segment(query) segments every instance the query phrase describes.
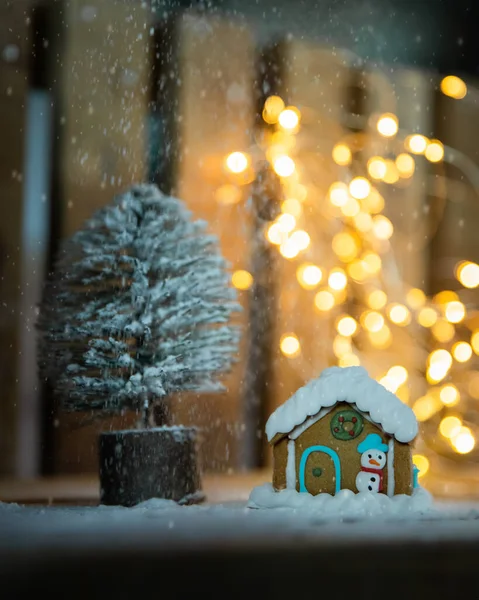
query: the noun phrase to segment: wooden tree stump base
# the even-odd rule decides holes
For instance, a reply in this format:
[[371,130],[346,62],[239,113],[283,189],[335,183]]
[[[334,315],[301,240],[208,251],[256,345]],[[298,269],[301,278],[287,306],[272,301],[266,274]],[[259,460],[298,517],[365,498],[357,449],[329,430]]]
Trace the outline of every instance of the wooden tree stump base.
[[143,501],[155,498],[171,499],[182,504],[194,503],[204,501],[204,495],[201,491],[200,474],[197,457],[197,432],[196,428],[178,427],[162,427],[162,428],[131,430],[101,433],[99,437],[101,504],[112,505],[133,506]]

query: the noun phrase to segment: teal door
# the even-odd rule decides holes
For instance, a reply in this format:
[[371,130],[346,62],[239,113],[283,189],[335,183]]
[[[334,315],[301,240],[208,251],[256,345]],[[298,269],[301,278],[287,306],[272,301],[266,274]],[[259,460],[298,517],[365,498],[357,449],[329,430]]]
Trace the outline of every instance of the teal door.
[[339,455],[333,450],[325,446],[318,445],[307,448],[303,453],[301,457],[299,469],[299,482],[300,492],[308,492],[306,485],[306,475],[307,461],[313,453],[322,453],[331,459],[334,471],[334,484],[335,494],[339,492],[341,488],[341,471]]

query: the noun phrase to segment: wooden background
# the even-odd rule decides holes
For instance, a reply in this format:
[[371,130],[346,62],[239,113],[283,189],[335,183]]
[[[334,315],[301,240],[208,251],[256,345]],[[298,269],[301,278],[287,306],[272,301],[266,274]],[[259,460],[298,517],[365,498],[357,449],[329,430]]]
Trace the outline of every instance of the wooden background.
[[[25,111],[39,65],[36,55],[43,57],[44,77],[34,85],[52,95],[51,245],[44,252],[48,261],[60,238],[73,233],[93,211],[130,183],[150,177],[185,200],[195,216],[207,219],[221,241],[222,248],[233,269],[251,268],[251,216],[248,207],[249,187],[242,185],[239,202],[227,205],[218,203],[214,193],[220,185],[231,182],[223,168],[224,155],[235,150],[248,151],[254,141],[257,101],[264,76],[257,64],[262,50],[250,29],[243,22],[186,12],[165,18],[144,9],[141,4],[102,0],[36,3],[32,0],[20,0],[0,7],[0,126],[7,143],[0,145],[0,338],[0,475],[51,473],[80,473],[96,471],[96,436],[99,428],[129,424],[132,417],[80,428],[84,416],[60,414],[40,392],[33,369],[24,372],[20,356],[33,341],[21,333],[26,321],[19,301],[29,281],[21,283],[22,263],[27,259],[22,242],[25,156]],[[362,109],[366,117],[379,111],[395,111],[406,128],[439,137],[475,159],[476,152],[477,107],[471,101],[459,104],[437,94],[437,77],[413,69],[397,68],[392,75],[377,68],[358,69],[353,54],[288,38],[275,48],[282,75],[275,89],[290,103],[309,107],[314,115],[305,134],[328,156],[336,139],[348,132],[347,114],[352,87],[359,81],[367,93]],[[476,206],[471,192],[449,205],[437,235],[426,239],[414,216],[429,202],[421,180],[428,175],[418,172],[417,183],[391,194],[386,209],[396,227],[396,250],[401,259],[401,273],[407,282],[435,291],[450,282],[451,265],[464,256],[479,259],[474,225]],[[279,294],[274,366],[267,409],[268,413],[284,401],[325,362],[324,322],[311,311],[311,298],[298,294],[293,265],[281,260],[278,277]],[[248,292],[238,292],[245,311],[237,318],[245,331],[238,363],[226,380],[227,392],[216,396],[182,397],[175,404],[174,421],[204,427],[203,461],[208,470],[226,470],[240,467],[245,425],[244,373],[248,331]],[[280,334],[290,329],[291,315],[302,316],[295,330],[305,341],[301,362],[284,358],[277,350]],[[331,165],[322,165],[318,202],[334,178]],[[18,458],[33,434],[39,440],[19,465]],[[157,149],[152,155],[151,123],[158,124]],[[19,380],[28,380],[27,393],[20,394]],[[266,449],[263,462],[270,461]]]

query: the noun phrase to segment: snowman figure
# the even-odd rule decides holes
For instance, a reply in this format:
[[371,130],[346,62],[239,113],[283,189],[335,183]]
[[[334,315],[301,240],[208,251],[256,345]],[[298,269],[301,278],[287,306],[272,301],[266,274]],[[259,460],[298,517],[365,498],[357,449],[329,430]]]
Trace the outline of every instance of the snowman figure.
[[381,437],[377,434],[370,434],[358,445],[357,449],[361,454],[360,465],[361,463],[361,470],[356,477],[356,486],[359,492],[370,492],[377,493],[383,491],[383,479],[384,477],[383,470],[386,464],[386,454],[388,450],[387,444],[383,443]]

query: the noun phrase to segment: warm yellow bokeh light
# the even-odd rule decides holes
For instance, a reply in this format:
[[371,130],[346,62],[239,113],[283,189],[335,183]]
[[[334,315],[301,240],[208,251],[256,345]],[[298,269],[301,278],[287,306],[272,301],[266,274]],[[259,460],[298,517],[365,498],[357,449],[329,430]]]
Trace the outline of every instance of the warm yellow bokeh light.
[[426,297],[424,293],[421,289],[417,288],[412,288],[407,291],[406,297],[406,302],[413,310],[417,310],[424,306],[426,301]]
[[263,110],[263,119],[269,124],[273,124],[277,122],[279,116],[284,109],[285,105],[283,100],[278,96],[269,96],[265,102]]
[[347,283],[347,277],[345,273],[342,269],[335,269],[330,272],[328,279],[328,283],[330,288],[336,291],[342,290],[346,287]]
[[217,189],[215,193],[215,197],[218,204],[225,205],[230,205],[237,204],[241,200],[242,196],[242,192],[240,188],[234,185],[230,184],[224,184]]
[[302,202],[306,200],[308,193],[307,187],[301,183],[289,181],[288,184],[289,194],[293,196]]
[[332,246],[333,250],[338,257],[345,262],[348,262],[352,260],[357,256],[358,250],[358,245],[356,239],[350,233],[346,232],[341,232],[336,234],[333,238],[332,242]]
[[415,403],[413,407],[413,411],[417,419],[421,422],[425,421],[429,419],[444,406],[442,404],[438,399],[430,395],[425,395],[427,396],[420,397]]
[[345,288],[346,289],[338,290],[331,290],[334,295],[335,300],[335,304],[339,306],[340,305],[344,303],[348,298],[347,289]]
[[373,252],[366,252],[362,257],[362,261],[367,271],[371,274],[375,274],[379,272],[381,268],[382,264],[381,259],[379,255]]
[[352,159],[352,154],[350,148],[346,145],[342,143],[335,145],[332,152],[332,156],[335,163],[341,166],[346,166],[350,164]]
[[427,328],[432,327],[437,321],[438,317],[437,313],[433,308],[429,307],[423,307],[417,315],[417,320],[420,325]]
[[444,343],[448,342],[453,339],[455,334],[455,330],[454,326],[446,321],[441,319],[435,323],[432,327],[431,331],[434,336],[439,342]]
[[367,169],[370,176],[374,179],[381,180],[385,176],[386,172],[386,164],[383,158],[378,156],[374,156],[369,159],[367,165]]
[[379,383],[389,391],[393,393],[396,393],[398,386],[395,381],[388,377],[389,376],[385,376],[380,379],[379,379],[378,383]]
[[269,242],[276,245],[280,245],[286,238],[286,234],[282,230],[278,223],[272,223],[267,230],[266,236]]
[[328,193],[330,201],[334,206],[341,207],[345,206],[348,200],[350,198],[349,194],[348,187],[345,183],[341,182],[334,182],[330,187]]
[[355,260],[349,264],[347,268],[347,271],[349,275],[353,280],[361,282],[365,280],[371,276],[369,272],[366,264],[361,260]]
[[471,289],[475,288],[479,286],[479,265],[475,263],[467,261],[463,261],[457,265],[455,271],[456,277],[461,284],[465,287]]
[[352,353],[347,353],[343,355],[338,359],[338,366],[345,368],[346,367],[356,366],[360,366],[360,360],[358,356]]
[[368,336],[371,343],[375,347],[379,349],[386,349],[391,345],[392,341],[392,335],[390,330],[388,326],[384,325],[379,331],[375,332],[368,332]]
[[281,254],[284,258],[291,259],[295,258],[299,254],[300,250],[296,244],[289,238],[281,243],[279,250]]
[[470,396],[475,399],[479,399],[479,373],[477,372],[471,372],[469,375],[469,379],[467,387],[467,390]]
[[354,224],[357,230],[361,232],[367,232],[371,230],[373,226],[373,221],[371,216],[369,213],[360,211],[358,214],[353,217]]
[[388,370],[387,376],[391,379],[396,383],[398,387],[404,384],[408,379],[408,371],[404,366],[400,365],[395,365]]
[[314,302],[316,307],[319,311],[329,311],[334,307],[335,303],[335,299],[332,293],[326,290],[322,290],[316,294]]
[[233,173],[239,174],[246,170],[249,164],[249,158],[245,153],[241,152],[233,152],[227,156],[226,161],[226,167]]
[[294,107],[288,107],[279,114],[278,121],[279,125],[284,129],[288,130],[292,130],[296,129],[299,124],[300,118],[300,114],[298,110]]
[[439,162],[443,159],[444,155],[444,146],[440,141],[436,140],[432,140],[428,145],[425,152],[425,156],[429,161],[434,163]]
[[248,271],[244,270],[236,270],[232,275],[232,283],[234,287],[240,290],[246,290],[250,288],[253,283],[253,277]]
[[454,292],[450,290],[443,290],[434,296],[433,300],[438,304],[443,305],[447,304],[451,302],[458,301],[459,299],[458,295]]
[[392,184],[396,183],[399,179],[399,172],[396,165],[394,161],[388,159],[385,161],[386,171],[385,176],[384,174],[383,180],[385,183]]
[[409,404],[410,396],[410,392],[408,387],[406,386],[402,386],[397,389],[396,394],[396,395],[403,404]]
[[442,93],[454,99],[461,99],[465,97],[467,93],[467,86],[463,80],[456,76],[450,75],[442,79],[440,86]]
[[290,358],[294,358],[300,354],[300,342],[295,334],[285,334],[281,337],[280,344],[280,349],[282,353],[286,356]]
[[286,155],[280,155],[274,159],[273,168],[277,175],[281,177],[289,177],[294,173],[295,169],[295,164],[292,158]]
[[350,217],[354,217],[358,215],[360,211],[360,205],[358,201],[354,198],[350,196],[345,204],[341,207],[341,211],[345,216]]
[[390,113],[384,113],[378,120],[377,125],[377,129],[380,134],[385,137],[392,137],[397,134],[398,128],[398,119],[394,114]]
[[297,247],[300,251],[304,251],[310,244],[310,237],[308,233],[302,230],[297,230],[291,234],[289,241]]
[[269,147],[274,149],[271,156],[278,155],[279,153],[279,149],[283,149],[283,153],[288,154],[296,145],[296,137],[290,132],[282,130],[277,130],[271,137]]
[[369,274],[366,269],[366,265],[360,260],[355,260],[349,264],[348,263],[347,270],[348,274],[353,280],[358,281],[363,281],[369,277]]
[[401,177],[405,177],[406,178],[410,177],[414,174],[415,168],[415,162],[413,157],[409,154],[405,153],[400,153],[396,158],[396,166],[399,173]]
[[417,467],[418,471],[418,478],[421,478],[428,472],[430,464],[427,457],[416,453],[413,457],[413,464]]
[[362,200],[368,196],[371,190],[371,186],[369,181],[363,177],[356,177],[349,183],[349,192],[352,197],[358,200]]
[[470,429],[467,427],[461,427],[459,431],[451,440],[451,442],[455,450],[460,454],[466,454],[470,452],[474,449],[475,445],[475,440]]
[[428,144],[428,140],[425,136],[418,134],[414,134],[407,137],[405,144],[406,148],[415,154],[424,154]]
[[284,233],[289,233],[295,229],[296,223],[296,219],[292,214],[284,213],[277,218],[276,222],[279,227],[280,231]]
[[392,393],[396,394],[398,390],[408,379],[409,375],[406,369],[401,365],[396,365],[390,368],[386,375],[379,380],[379,383]]
[[381,330],[385,323],[383,315],[375,311],[366,311],[361,317],[361,323],[365,329],[369,332],[377,332]]
[[475,354],[479,355],[479,330],[475,330],[471,336],[471,338],[470,342]]
[[376,237],[381,240],[388,240],[392,236],[394,229],[392,224],[390,220],[386,217],[382,215],[376,215],[373,219],[373,232]]
[[387,301],[387,296],[385,292],[381,290],[374,290],[367,296],[367,303],[370,308],[378,310],[382,308],[386,305]]
[[454,344],[452,348],[452,354],[455,360],[462,363],[468,361],[471,357],[473,352],[471,346],[466,342],[461,341]]
[[303,288],[308,289],[313,289],[321,282],[322,278],[322,273],[321,269],[317,266],[313,264],[306,263],[300,266],[299,266],[296,273],[298,281]]
[[352,346],[350,338],[337,335],[333,341],[333,351],[336,357],[340,357],[346,354],[352,353]]
[[281,206],[282,213],[287,213],[292,215],[296,218],[300,217],[302,213],[302,205],[300,201],[294,198],[292,198],[284,201]]
[[451,438],[458,434],[461,428],[462,424],[461,420],[457,417],[453,416],[447,416],[440,422],[439,430],[442,435],[447,438]]
[[450,407],[456,405],[460,400],[460,395],[459,391],[455,385],[451,384],[447,384],[442,386],[440,390],[439,397],[443,404]]
[[428,362],[427,379],[429,383],[435,383],[441,381],[447,374],[452,364],[452,356],[446,349],[438,349],[431,353],[428,358]]
[[357,331],[358,325],[356,321],[353,317],[349,316],[342,316],[337,320],[336,328],[339,334],[346,337],[354,335]]
[[457,323],[461,322],[464,318],[466,314],[465,306],[462,302],[458,301],[454,301],[447,304],[445,310],[445,316],[447,320],[451,323]]
[[446,364],[449,368],[452,364],[452,359],[451,355],[447,350],[443,349],[439,349],[432,351],[428,358],[428,362],[430,365],[437,364]]
[[375,188],[371,188],[370,194],[362,201],[362,205],[364,209],[372,214],[376,214],[382,212],[384,208],[385,204],[384,198],[381,195]]
[[394,303],[389,305],[387,311],[389,319],[394,323],[398,325],[403,326],[407,325],[410,321],[410,311],[406,306],[399,303]]

